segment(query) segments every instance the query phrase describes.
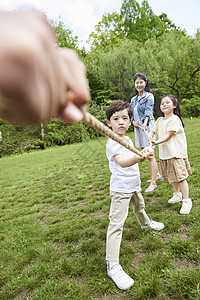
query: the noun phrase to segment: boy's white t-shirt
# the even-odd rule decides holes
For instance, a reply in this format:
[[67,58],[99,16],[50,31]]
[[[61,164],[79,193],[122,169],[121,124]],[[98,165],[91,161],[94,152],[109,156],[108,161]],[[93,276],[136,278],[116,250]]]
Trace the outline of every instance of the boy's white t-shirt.
[[[121,154],[128,158],[133,156],[135,155],[134,153],[115,141],[110,138],[109,138],[106,145],[106,153],[109,163],[109,168],[112,174],[110,180],[110,191],[114,192],[131,193],[137,191],[140,187],[141,184],[140,177],[139,167],[137,163],[130,167],[123,168],[115,161],[114,156],[117,154]],[[133,146],[133,144],[130,138],[126,136],[125,138],[127,139],[129,143]]]
[[167,132],[171,131],[175,131],[175,134],[167,141],[163,143],[158,145],[159,147],[159,158],[163,160],[174,158],[188,158],[187,151],[187,143],[185,133],[180,118],[176,115],[174,115],[167,119],[165,119],[162,117],[158,118],[152,129],[157,135],[158,139],[165,135]]

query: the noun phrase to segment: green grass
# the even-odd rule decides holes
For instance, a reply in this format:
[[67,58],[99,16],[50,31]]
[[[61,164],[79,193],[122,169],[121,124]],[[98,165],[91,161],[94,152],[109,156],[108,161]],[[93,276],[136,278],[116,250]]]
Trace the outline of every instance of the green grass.
[[[200,204],[199,195],[200,185],[199,180],[200,126],[189,126],[185,128],[188,144],[188,153],[193,173],[188,179],[193,206],[191,214],[184,216],[179,214],[180,204],[170,205],[167,201],[172,195],[171,186],[166,182],[158,182],[158,189],[152,194],[143,194],[146,202],[146,211],[152,219],[165,222],[165,228],[162,232],[142,231],[133,213],[130,211],[124,228],[123,239],[121,249],[120,262],[127,273],[135,279],[135,285],[128,291],[120,291],[108,277],[106,273],[105,254],[105,242],[110,202],[109,189],[110,174],[105,151],[106,137],[98,140],[10,157],[5,157],[0,160],[0,269],[0,299],[109,299],[200,299],[200,289],[199,285],[200,277],[200,222],[199,218]],[[148,162],[146,161],[140,165],[142,185],[143,191],[147,186],[146,181],[150,175]],[[158,149],[156,155],[158,159]]]
[[183,118],[184,125],[185,124],[200,124],[200,118],[198,117],[193,117],[192,119],[188,118]]

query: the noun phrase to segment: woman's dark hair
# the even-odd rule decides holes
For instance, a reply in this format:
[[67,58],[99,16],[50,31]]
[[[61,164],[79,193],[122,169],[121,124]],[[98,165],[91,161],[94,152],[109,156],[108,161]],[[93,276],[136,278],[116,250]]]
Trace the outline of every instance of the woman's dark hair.
[[[181,112],[179,103],[175,96],[171,95],[164,95],[161,99],[162,102],[162,98],[163,99],[167,97],[170,98],[171,102],[172,100],[173,105],[177,105],[176,106],[173,111],[173,113],[179,117],[181,121],[183,127],[185,126],[181,117]],[[164,116],[163,112],[162,115]]]
[[[153,94],[152,90],[150,90],[150,88],[146,75],[143,73],[139,72],[135,74],[134,79],[134,84],[137,78],[139,78],[143,79],[145,81],[146,85],[144,90]],[[135,89],[136,94],[138,94],[138,91]]]
[[116,101],[110,104],[106,111],[107,120],[110,120],[111,116],[116,112],[126,109],[128,110],[128,114],[130,119],[131,120],[133,113],[131,105],[127,102],[125,101],[119,100],[117,101]]

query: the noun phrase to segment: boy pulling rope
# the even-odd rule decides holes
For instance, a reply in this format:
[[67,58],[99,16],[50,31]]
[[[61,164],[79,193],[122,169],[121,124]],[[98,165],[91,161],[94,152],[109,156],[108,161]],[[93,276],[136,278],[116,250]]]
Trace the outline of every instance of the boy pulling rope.
[[102,134],[108,137],[109,137],[122,145],[136,154],[140,156],[142,156],[141,152],[136,149],[129,144],[127,140],[122,138],[106,126],[96,118],[93,116],[88,112],[87,111],[84,117],[84,122]]

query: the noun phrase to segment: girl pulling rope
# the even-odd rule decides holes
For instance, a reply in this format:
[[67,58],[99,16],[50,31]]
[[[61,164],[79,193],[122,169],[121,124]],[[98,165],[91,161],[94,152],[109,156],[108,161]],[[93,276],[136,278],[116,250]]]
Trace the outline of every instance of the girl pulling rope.
[[[159,152],[161,172],[163,180],[168,180],[168,182],[172,184],[172,187],[174,191],[173,197],[167,201],[172,204],[178,202],[182,201],[182,206],[180,210],[180,214],[189,214],[192,207],[192,202],[189,196],[189,188],[186,179],[191,173],[190,165],[188,160],[187,149],[187,143],[185,135],[183,126],[183,122],[181,118],[180,109],[178,100],[172,95],[167,95],[169,96],[165,96],[161,99],[160,108],[164,116],[159,118],[149,134],[149,138],[153,145],[159,145]],[[158,140],[154,142],[153,137],[156,132],[158,136]]]

